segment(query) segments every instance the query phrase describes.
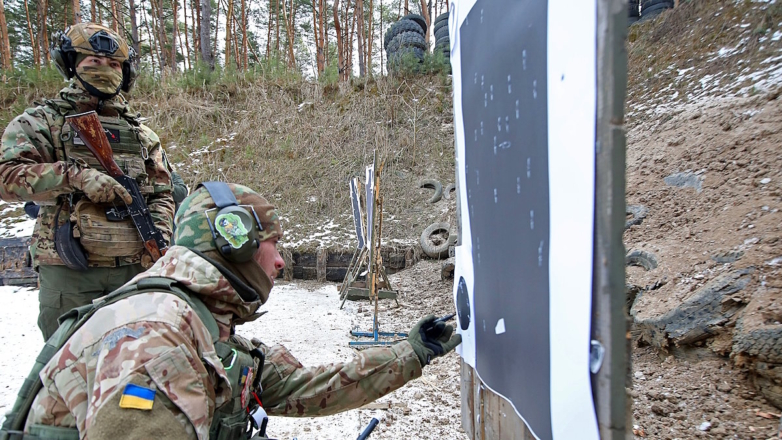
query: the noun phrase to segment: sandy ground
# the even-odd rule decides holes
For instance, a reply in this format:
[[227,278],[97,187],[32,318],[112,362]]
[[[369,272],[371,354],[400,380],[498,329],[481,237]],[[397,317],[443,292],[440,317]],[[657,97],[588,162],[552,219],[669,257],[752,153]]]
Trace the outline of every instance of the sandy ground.
[[[767,306],[762,312],[768,324],[779,325],[780,271],[774,259],[782,255],[782,198],[782,157],[778,146],[782,143],[782,104],[775,93],[753,97],[714,99],[673,109],[664,117],[635,124],[628,132],[627,173],[627,204],[647,206],[649,213],[643,223],[625,231],[626,248],[644,250],[656,256],[660,266],[648,272],[636,267],[628,269],[628,283],[640,286],[662,285],[638,297],[633,308],[636,319],[658,316],[677,306],[699,288],[722,273],[741,268],[755,268],[750,284],[735,297],[748,307],[736,316],[749,318],[755,302]],[[659,350],[634,340],[633,363],[633,412],[637,438],[684,439],[698,437],[756,439],[779,438],[779,411],[758,394],[746,369],[736,366],[730,355],[735,319],[716,327],[714,338],[696,344],[697,356],[682,354],[673,346]],[[663,178],[679,172],[690,172],[697,175],[701,188],[669,186]],[[718,263],[713,256],[735,251],[741,257],[733,263]]]
[[[380,422],[370,438],[377,439],[420,438],[435,439],[465,439],[459,424],[460,402],[458,383],[459,366],[456,356],[452,354],[445,358],[436,360],[425,369],[422,377],[378,401],[389,405],[389,409],[357,409],[333,416],[316,418],[289,418],[275,417],[270,420],[267,434],[278,439],[353,439],[375,416]],[[347,302],[341,311],[337,285],[303,282],[277,285],[262,310],[269,311],[258,320],[240,327],[239,333],[248,337],[256,337],[268,344],[284,344],[306,366],[347,361],[355,354],[348,344],[352,328],[370,331],[372,319],[367,303]],[[0,413],[5,414],[12,406],[17,392],[43,344],[36,322],[38,306],[36,289],[0,287],[0,304],[4,305],[0,317],[0,346],[3,354],[0,358]],[[406,332],[422,316],[428,313],[443,314],[453,308],[449,285],[439,281],[439,263],[423,262],[414,268],[392,277],[395,288],[401,289],[400,307],[392,301],[383,301],[380,305],[380,331]]]

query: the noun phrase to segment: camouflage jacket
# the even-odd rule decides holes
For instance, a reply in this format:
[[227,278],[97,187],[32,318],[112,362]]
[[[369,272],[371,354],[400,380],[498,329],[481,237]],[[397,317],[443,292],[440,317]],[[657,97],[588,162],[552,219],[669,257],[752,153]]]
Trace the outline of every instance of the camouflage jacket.
[[[232,387],[206,327],[191,306],[173,294],[151,292],[138,294],[102,308],[77,331],[43,369],[40,375],[44,386],[36,398],[27,421],[25,432],[34,424],[78,428],[81,438],[128,438],[207,439],[214,410],[229,403]],[[420,377],[422,367],[411,345],[405,341],[390,348],[373,348],[362,351],[350,362],[305,368],[284,346],[259,346],[266,358],[260,381],[263,405],[270,415],[291,416],[320,416],[359,407],[400,387],[408,381]],[[163,277],[177,280],[205,304],[217,321],[221,340],[228,339],[236,322],[255,318],[259,303],[246,304],[216,268],[188,249],[174,245],[150,270],[137,276],[130,283],[149,277]],[[123,390],[128,383],[155,390],[154,403],[149,411],[121,408],[120,401]]]
[[[68,180],[68,168],[74,165],[63,159],[63,135],[64,116],[94,109],[95,99],[73,83],[59,92],[59,98],[29,109],[11,121],[3,133],[0,148],[0,199],[8,201],[33,201],[42,206],[34,230],[30,249],[34,265],[63,265],[54,248],[54,221],[58,196],[71,194],[75,191]],[[137,170],[142,175],[140,185],[148,193],[147,202],[156,225],[163,233],[166,239],[170,239],[174,208],[171,192],[171,178],[162,158],[162,150],[158,136],[150,129],[139,122],[122,96],[106,101],[101,115],[114,116],[127,120],[136,134],[139,142],[148,155],[143,162],[145,170]],[[139,261],[140,255],[121,259],[120,264],[133,264]],[[89,263],[93,266],[112,266],[117,263],[112,259],[105,262]],[[68,213],[60,214],[59,225],[68,220]]]

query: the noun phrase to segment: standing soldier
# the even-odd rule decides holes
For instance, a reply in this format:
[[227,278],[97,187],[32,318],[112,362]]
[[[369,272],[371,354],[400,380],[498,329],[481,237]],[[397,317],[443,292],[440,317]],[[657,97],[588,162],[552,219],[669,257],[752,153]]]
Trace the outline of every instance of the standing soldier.
[[[362,406],[419,377],[429,361],[454,349],[462,341],[451,326],[428,315],[413,328],[408,339],[395,345],[363,350],[352,361],[306,368],[282,345],[267,346],[255,339],[251,342],[235,334],[236,326],[259,317],[258,309],[268,298],[277,274],[285,267],[276,246],[283,233],[274,209],[266,200],[245,186],[208,181],[185,199],[176,216],[175,244],[154,266],[112,294],[94,303],[92,311],[73,310],[38,358],[38,371],[32,371],[0,433],[25,434],[31,438],[148,439],[248,439],[248,426],[264,427],[263,407],[269,415],[306,417],[326,415]],[[72,327],[78,311],[81,322]]]
[[154,221],[166,241],[170,239],[174,205],[171,194],[171,179],[162,158],[162,150],[158,136],[139,121],[140,115],[132,112],[120,91],[129,92],[136,78],[135,53],[118,34],[103,26],[92,23],[82,23],[70,27],[54,41],[51,52],[58,69],[70,82],[57,97],[26,111],[11,122],[3,134],[0,149],[0,198],[7,201],[33,201],[41,205],[34,231],[30,250],[40,281],[38,326],[47,340],[58,327],[57,318],[71,308],[83,305],[114,290],[143,270],[141,262],[151,262],[132,220],[108,221],[107,210],[134,201],[123,186],[107,174],[66,120],[65,116],[96,110],[114,155],[114,159],[125,174],[136,180]]

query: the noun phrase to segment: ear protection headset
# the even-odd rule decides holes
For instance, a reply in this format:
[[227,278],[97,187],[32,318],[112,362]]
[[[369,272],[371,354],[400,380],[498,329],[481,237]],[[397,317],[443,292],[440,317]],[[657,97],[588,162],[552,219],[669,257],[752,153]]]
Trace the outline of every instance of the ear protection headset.
[[[258,233],[263,230],[261,223],[253,207],[239,204],[234,194],[226,183],[222,182],[213,181],[200,183],[197,188],[205,187],[215,203],[216,207],[205,212],[216,249],[226,260],[237,263],[243,263],[251,260],[255,251],[259,248],[260,244]],[[214,216],[209,214],[215,212]]]

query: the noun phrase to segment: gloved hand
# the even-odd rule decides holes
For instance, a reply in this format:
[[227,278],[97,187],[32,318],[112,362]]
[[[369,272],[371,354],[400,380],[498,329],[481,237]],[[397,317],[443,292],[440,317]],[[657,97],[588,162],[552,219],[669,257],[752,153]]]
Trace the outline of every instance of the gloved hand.
[[460,334],[453,335],[454,327],[443,322],[436,322],[437,318],[433,315],[428,315],[417,323],[411,330],[408,337],[408,342],[412,345],[414,350],[420,361],[422,366],[428,365],[432,358],[443,356],[457,347],[463,341]]
[[73,165],[68,169],[69,182],[72,187],[83,192],[89,200],[95,203],[108,203],[114,201],[117,196],[128,204],[132,203],[132,197],[123,186],[110,176],[95,169],[77,165]]

